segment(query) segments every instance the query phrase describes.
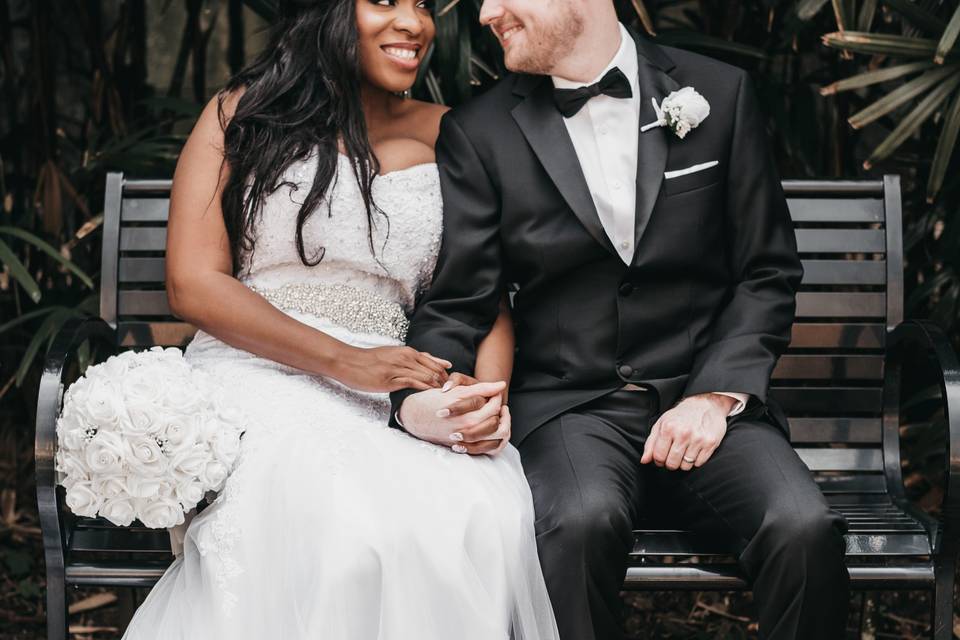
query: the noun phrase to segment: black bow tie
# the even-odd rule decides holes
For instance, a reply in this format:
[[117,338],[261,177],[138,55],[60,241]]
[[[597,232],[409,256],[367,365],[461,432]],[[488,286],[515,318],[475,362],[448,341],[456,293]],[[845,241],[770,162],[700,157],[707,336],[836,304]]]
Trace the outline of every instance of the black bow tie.
[[628,79],[619,68],[615,67],[609,70],[597,83],[573,89],[554,89],[554,99],[559,110],[563,116],[569,118],[579,112],[589,99],[598,95],[602,94],[617,98],[631,98],[633,94]]

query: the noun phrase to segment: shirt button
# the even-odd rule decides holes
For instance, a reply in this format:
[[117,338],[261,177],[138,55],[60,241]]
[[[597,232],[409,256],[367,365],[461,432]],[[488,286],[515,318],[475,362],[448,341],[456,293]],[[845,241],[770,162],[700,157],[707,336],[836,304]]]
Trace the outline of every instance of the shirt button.
[[630,377],[633,373],[633,368],[629,365],[625,364],[621,364],[618,368],[618,372],[622,377],[626,378]]
[[622,242],[619,245],[622,250],[628,250],[630,246],[629,242],[626,241]]
[[621,182],[614,180],[611,185],[614,190],[619,190],[621,187]]

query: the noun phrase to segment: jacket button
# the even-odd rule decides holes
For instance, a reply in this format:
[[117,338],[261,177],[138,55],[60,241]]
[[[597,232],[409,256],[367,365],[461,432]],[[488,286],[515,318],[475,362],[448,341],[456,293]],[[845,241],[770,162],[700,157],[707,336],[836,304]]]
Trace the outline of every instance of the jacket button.
[[622,377],[627,378],[631,376],[634,372],[633,368],[629,365],[625,364],[621,364],[618,368],[618,372]]
[[634,286],[630,283],[622,283],[619,288],[619,293],[623,296],[630,296],[634,290]]

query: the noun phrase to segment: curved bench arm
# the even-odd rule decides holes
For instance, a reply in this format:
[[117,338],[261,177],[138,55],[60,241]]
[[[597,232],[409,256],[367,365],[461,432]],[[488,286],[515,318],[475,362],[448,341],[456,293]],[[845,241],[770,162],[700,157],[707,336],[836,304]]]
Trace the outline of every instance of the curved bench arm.
[[[905,357],[922,353],[932,353],[939,380],[946,423],[946,445],[945,492],[942,505],[943,520],[946,527],[944,534],[954,536],[960,533],[960,361],[945,332],[938,326],[928,321],[913,320],[903,322],[888,334],[887,371],[894,381],[890,392],[900,394],[899,378]],[[938,546],[941,540],[934,540]],[[894,441],[898,442],[899,438],[895,436]]]
[[69,319],[55,337],[46,356],[39,388],[35,438],[35,463],[38,509],[48,569],[62,572],[64,536],[59,515],[56,494],[56,474],[54,461],[56,449],[56,421],[60,411],[64,387],[63,377],[68,360],[86,340],[90,340],[106,347],[111,354],[116,351],[116,331],[100,318],[77,318]]

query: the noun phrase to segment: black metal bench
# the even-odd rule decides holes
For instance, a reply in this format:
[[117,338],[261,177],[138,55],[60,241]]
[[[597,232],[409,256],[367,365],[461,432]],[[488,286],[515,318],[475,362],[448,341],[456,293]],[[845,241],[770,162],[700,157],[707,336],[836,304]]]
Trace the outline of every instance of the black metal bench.
[[[851,522],[847,540],[848,565],[854,589],[912,589],[932,591],[932,637],[951,638],[960,472],[960,365],[943,332],[927,322],[903,322],[903,264],[899,178],[889,175],[881,181],[784,181],[806,271],[790,348],[775,370],[771,392],[790,415],[791,440],[831,504]],[[126,180],[119,173],[108,176],[105,210],[100,318],[72,322],[57,337],[48,353],[39,396],[36,433],[37,492],[46,556],[49,639],[66,636],[66,585],[152,586],[172,560],[168,533],[136,526],[118,528],[101,519],[76,518],[63,505],[63,489],[54,486],[55,422],[66,383],[75,378],[78,348],[86,341],[99,346],[98,359],[122,349],[187,344],[195,330],[171,316],[163,286],[169,181]],[[684,531],[660,528],[653,522],[638,531],[624,588],[643,590],[734,590],[748,588],[728,551]],[[939,394],[933,401],[941,415],[946,490],[939,519],[931,518],[907,499],[901,475],[901,381],[915,378],[914,365],[921,362],[937,382]]]

